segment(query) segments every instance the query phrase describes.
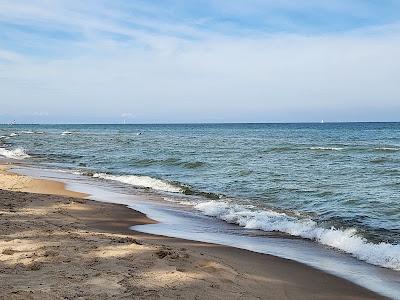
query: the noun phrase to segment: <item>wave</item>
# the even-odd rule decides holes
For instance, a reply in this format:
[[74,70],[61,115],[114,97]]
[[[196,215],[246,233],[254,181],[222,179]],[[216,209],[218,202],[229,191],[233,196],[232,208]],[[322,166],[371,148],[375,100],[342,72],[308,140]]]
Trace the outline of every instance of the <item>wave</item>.
[[46,153],[45,156],[46,159],[51,160],[66,160],[64,159],[72,160],[76,160],[81,159],[85,156],[72,154],[64,153]]
[[400,271],[400,245],[395,245],[383,242],[376,244],[370,242],[363,237],[358,235],[356,229],[352,228],[343,230],[332,227],[328,228],[319,227],[317,223],[310,219],[299,219],[286,214],[269,210],[255,210],[244,205],[235,204],[225,201],[217,201],[213,200],[211,201],[198,203],[193,207],[206,215],[215,217],[225,221],[231,223],[250,229],[256,229],[270,232],[275,231],[286,233],[290,235],[313,240],[319,243],[342,251],[352,255],[360,260],[365,261],[371,264]]
[[298,150],[295,144],[290,146],[282,146],[274,147],[267,149],[265,149],[257,151],[257,152],[261,154],[265,153],[274,152],[284,152]]
[[191,188],[190,186],[177,182],[171,182],[164,180],[143,175],[113,175],[105,173],[97,173],[89,171],[73,170],[75,171],[69,171],[76,175],[80,175],[103,179],[108,180],[116,181],[138,187],[153,189],[153,190],[180,194],[194,196],[200,196],[209,199],[215,200],[220,199],[225,195],[208,192],[199,191]]
[[379,164],[383,163],[388,162],[391,160],[385,157],[381,157],[379,158],[374,158],[369,160],[370,163]]
[[392,152],[400,151],[400,148],[398,147],[377,147],[379,148],[374,148],[375,151]]
[[313,150],[320,150],[325,151],[329,150],[334,151],[340,151],[344,149],[345,148],[337,147],[311,147],[308,149]]
[[199,191],[194,189],[187,185],[177,182],[173,181],[173,182],[168,181],[143,175],[115,175],[104,173],[98,173],[88,170],[71,170],[67,171],[59,170],[61,172],[66,172],[71,173],[75,175],[79,175],[86,176],[108,180],[116,181],[138,187],[153,189],[153,190],[173,193],[177,194],[194,196],[198,196],[209,199],[216,200],[225,197],[223,194],[218,194],[210,192]]
[[182,189],[181,193],[185,195],[201,196],[202,197],[210,199],[220,199],[225,196],[223,195],[210,192],[206,192],[195,190],[191,188],[188,186],[183,186]]
[[10,136],[8,137],[14,137],[19,135],[16,133],[12,133],[8,135]]
[[[139,159],[137,160],[135,159],[130,162],[130,165],[135,166],[144,167],[159,164],[160,162],[159,160],[153,159]],[[160,161],[163,162],[168,162],[167,160],[165,161]]]
[[69,131],[65,131],[61,133],[62,136],[69,135],[73,134],[73,132]]
[[188,169],[195,169],[200,168],[206,165],[206,163],[205,162],[197,161],[183,161],[177,158],[168,158],[166,159],[135,159],[130,162],[130,165],[135,166],[143,167],[155,165],[168,166],[175,166],[182,167]]
[[0,148],[0,155],[8,158],[20,160],[30,157],[22,148],[17,148],[13,150],[8,150],[4,148]]
[[200,168],[206,165],[206,163],[199,161],[195,161],[191,162],[186,162],[182,164],[182,166],[188,169],[195,169]]
[[22,134],[43,134],[46,132],[40,131],[33,131],[27,130],[25,131],[21,131]]
[[183,193],[183,189],[179,186],[173,184],[162,180],[161,179],[153,178],[149,176],[129,175],[111,175],[103,173],[94,173],[92,177],[116,181],[127,184],[139,187],[149,188],[160,191],[176,193]]

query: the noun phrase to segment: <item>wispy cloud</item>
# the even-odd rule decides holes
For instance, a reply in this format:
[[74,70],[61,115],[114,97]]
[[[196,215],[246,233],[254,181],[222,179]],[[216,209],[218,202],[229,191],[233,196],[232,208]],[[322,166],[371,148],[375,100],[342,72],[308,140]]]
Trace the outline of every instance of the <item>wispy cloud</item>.
[[24,57],[21,55],[15,52],[4,50],[0,49],[0,63],[2,62],[15,63],[20,62],[24,60]]
[[[387,4],[377,6],[371,1],[278,1],[274,0],[264,1],[219,1],[213,0],[196,2],[166,1],[162,3],[143,1],[47,1],[31,0],[33,1],[3,1],[0,5],[0,28],[3,27],[3,47],[9,47],[17,52],[21,50],[36,55],[35,47],[43,51],[42,43],[47,41],[46,46],[56,53],[62,52],[57,45],[65,51],[65,45],[69,51],[90,49],[90,43],[99,43],[118,46],[148,47],[158,49],[165,49],[180,42],[199,41],[218,38],[222,36],[239,37],[244,35],[257,37],[274,34],[328,34],[397,22],[400,14],[388,13],[390,9],[400,8],[400,4],[390,1],[382,1]],[[379,18],[379,22],[375,19],[381,15],[387,16]]]
[[[56,118],[65,114],[129,117],[124,111],[132,112],[138,122],[173,119],[177,121],[202,120],[222,121],[279,120],[296,117],[296,112],[303,114],[302,120],[308,120],[318,114],[329,113],[336,118],[348,110],[354,115],[363,107],[379,107],[390,112],[400,112],[399,102],[398,75],[400,68],[400,23],[395,11],[387,13],[399,4],[393,1],[385,1],[378,9],[373,1],[255,1],[168,1],[164,2],[134,1],[33,1],[1,1],[0,6],[0,83],[2,109],[14,115],[27,115],[31,111],[45,111]],[[376,15],[387,16],[377,21]]]

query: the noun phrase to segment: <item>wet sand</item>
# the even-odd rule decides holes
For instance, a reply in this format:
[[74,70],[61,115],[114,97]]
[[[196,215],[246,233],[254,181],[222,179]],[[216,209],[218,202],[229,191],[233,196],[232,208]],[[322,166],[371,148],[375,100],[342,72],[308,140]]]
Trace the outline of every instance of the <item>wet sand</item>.
[[103,299],[107,298],[126,299],[378,299],[383,297],[345,280],[296,262],[272,256],[229,247],[145,234],[129,230],[129,226],[156,222],[141,213],[120,205],[97,202],[85,199],[85,194],[68,191],[62,183],[45,180],[38,180],[7,172],[5,167],[1,167],[0,175],[0,298],[9,299]]

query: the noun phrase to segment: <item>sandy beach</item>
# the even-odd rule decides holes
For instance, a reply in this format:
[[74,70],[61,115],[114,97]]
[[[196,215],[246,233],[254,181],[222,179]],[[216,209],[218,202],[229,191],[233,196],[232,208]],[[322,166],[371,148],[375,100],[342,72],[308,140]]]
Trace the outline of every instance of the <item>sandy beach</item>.
[[400,299],[400,1],[329,0],[201,1],[142,1],[0,0],[0,300],[17,299],[296,299]]
[[63,183],[45,180],[38,180],[8,172],[9,166],[2,166],[0,173],[0,298],[5,299],[230,299],[379,299],[383,297],[345,280],[296,262],[266,255],[229,247],[144,234],[129,230],[129,226],[156,222],[141,213],[121,205],[101,203],[85,199],[86,195],[66,190]]

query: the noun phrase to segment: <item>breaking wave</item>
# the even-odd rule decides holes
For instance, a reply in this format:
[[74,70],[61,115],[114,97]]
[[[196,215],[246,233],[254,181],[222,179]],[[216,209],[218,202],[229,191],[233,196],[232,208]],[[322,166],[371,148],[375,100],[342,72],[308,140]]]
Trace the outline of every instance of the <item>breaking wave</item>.
[[103,179],[116,181],[127,184],[139,187],[149,188],[160,191],[176,193],[181,193],[184,191],[181,187],[165,181],[148,176],[128,175],[111,175],[103,173],[96,173],[91,176]]
[[383,242],[376,244],[370,242],[362,236],[358,235],[356,229],[352,228],[343,230],[332,227],[328,228],[319,227],[317,223],[310,219],[299,219],[280,212],[275,212],[271,210],[254,210],[254,208],[242,205],[230,203],[226,201],[213,201],[197,203],[194,207],[206,215],[215,217],[230,223],[239,225],[248,229],[257,229],[270,232],[276,231],[312,240],[350,254],[358,259],[372,264],[396,270],[400,270],[400,245],[395,245]]
[[8,158],[20,160],[30,157],[25,151],[25,150],[21,148],[17,148],[12,150],[8,150],[4,148],[0,148],[0,155]]
[[73,134],[73,132],[69,131],[65,131],[61,133],[62,136],[69,135]]
[[205,198],[214,200],[221,199],[225,195],[208,192],[199,191],[194,189],[187,185],[177,182],[171,182],[164,180],[143,175],[115,175],[104,173],[98,173],[86,170],[85,171],[79,170],[68,171],[76,175],[80,175],[109,180],[115,181],[143,188],[147,188],[159,191],[173,193],[184,194],[182,195],[200,196]]
[[308,149],[313,150],[330,151],[328,150],[332,151],[339,151],[344,149],[340,147],[311,147]]
[[400,147],[377,147],[379,148],[375,148],[373,149],[377,151],[388,152],[393,152],[400,151]]

